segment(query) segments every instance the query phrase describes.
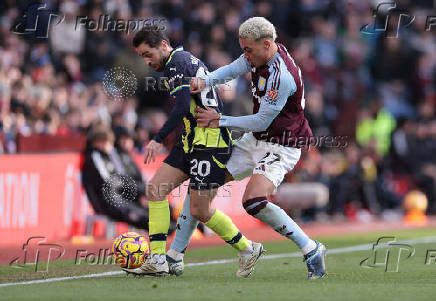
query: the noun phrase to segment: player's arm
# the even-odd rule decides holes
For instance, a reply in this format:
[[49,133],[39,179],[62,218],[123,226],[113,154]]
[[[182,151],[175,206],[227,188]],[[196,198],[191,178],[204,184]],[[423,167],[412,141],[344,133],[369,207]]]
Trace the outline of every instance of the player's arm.
[[189,87],[183,87],[176,93],[176,97],[175,106],[169,116],[167,120],[159,131],[153,139],[154,140],[159,143],[162,143],[165,138],[179,125],[183,118],[185,116],[189,113],[190,107],[190,99],[191,97],[189,91]]
[[[279,82],[274,85],[273,80],[270,80],[267,85],[267,93],[260,100],[260,104],[259,111],[255,114],[238,117],[236,117],[221,115],[217,124],[216,125],[220,127],[228,127],[246,131],[258,132],[265,131],[270,125],[274,119],[280,112],[286,103],[289,96],[296,92],[296,85],[292,76],[288,73],[282,75]],[[201,112],[196,114],[197,120],[200,125],[211,123],[213,124],[212,112]]]
[[219,68],[212,72],[191,80],[191,93],[198,93],[202,91],[205,87],[210,86],[217,84],[222,84],[250,71],[251,70],[251,66],[245,57],[242,55],[237,59],[229,64]]
[[270,77],[267,86],[267,91],[264,96],[260,100],[260,104],[259,111],[255,114],[239,117],[235,117],[222,115],[219,121],[219,127],[229,127],[247,131],[258,132],[265,131],[270,125],[274,119],[280,112],[285,105],[289,96],[295,93],[297,89],[295,82],[291,74],[287,73],[282,73],[279,81],[274,83],[273,79]]
[[187,79],[184,74],[184,72],[180,72],[184,66],[174,64],[169,74],[165,74],[170,80],[173,79],[171,82],[175,83],[169,94],[175,97],[175,105],[167,120],[159,131],[149,143],[145,149],[145,163],[147,164],[150,162],[155,161],[155,157],[162,147],[163,140],[179,125],[183,118],[185,116],[189,113],[191,96],[189,90],[189,84],[186,83]]

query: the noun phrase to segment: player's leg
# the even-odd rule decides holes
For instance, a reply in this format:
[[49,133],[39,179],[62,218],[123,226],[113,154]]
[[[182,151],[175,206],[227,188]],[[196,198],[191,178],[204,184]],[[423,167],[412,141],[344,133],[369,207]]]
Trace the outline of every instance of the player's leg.
[[267,200],[276,187],[272,181],[262,174],[253,174],[246,188],[243,198],[243,207],[249,214],[271,226],[276,231],[282,235],[295,242],[305,255],[316,247],[316,243],[308,237],[300,227],[288,216],[284,210]]
[[178,218],[174,238],[166,257],[169,267],[169,273],[174,275],[179,276],[183,273],[184,266],[184,262],[183,262],[185,251],[189,244],[191,238],[199,222],[199,221],[192,216],[190,212],[190,193],[188,192],[184,201],[183,208]]
[[[169,267],[169,273],[174,275],[179,276],[183,274],[184,266],[184,258],[185,252],[190,242],[190,240],[199,222],[199,221],[192,216],[190,212],[190,195],[188,192],[183,204],[183,208],[178,218],[176,227],[175,234],[173,241],[167,253],[167,260]],[[225,183],[227,183],[234,180],[231,174],[226,170],[226,174]]]
[[301,149],[288,148],[274,144],[262,145],[263,141],[254,152],[256,157],[261,159],[257,163],[252,176],[246,188],[243,198],[243,206],[249,214],[271,226],[276,231],[296,243],[302,252],[307,263],[309,272],[309,279],[322,277],[325,273],[325,266],[324,261],[325,247],[320,243],[309,238],[305,233],[285,211],[276,205],[267,200],[274,190],[282,181],[286,173],[293,169],[300,157]]
[[167,195],[175,188],[188,179],[189,168],[181,145],[177,144],[173,148],[170,153],[159,168],[151,180],[147,183],[146,190],[146,196],[148,200],[149,212],[149,227],[150,247],[151,251],[150,255],[142,266],[137,269],[124,269],[126,272],[141,275],[146,274],[156,276],[168,274],[168,264],[166,260],[166,240],[170,223],[170,213]]
[[[187,195],[183,207],[182,213],[178,220],[178,226],[176,230],[176,234],[170,249],[167,253],[167,258],[169,265],[171,274],[180,275],[183,273],[183,263],[184,253],[189,243],[191,237],[198,223],[198,222],[190,213],[190,195]],[[247,149],[246,143],[242,143],[248,139],[245,134],[240,140],[236,141],[226,165],[225,174],[225,179],[224,183],[226,183],[234,180],[232,173],[239,175],[239,179],[243,178],[252,173],[254,166],[250,157],[250,153]],[[194,172],[198,172],[198,158],[194,170]],[[219,166],[215,166],[216,162],[212,160],[212,165],[215,169]],[[223,163],[228,159],[224,158],[219,158]],[[214,172],[218,174],[223,171],[220,169]],[[225,154],[229,151],[227,149],[221,153]],[[230,167],[231,172],[228,171]],[[208,160],[211,158],[205,158]]]
[[166,163],[162,163],[156,173],[147,185],[147,194],[149,210],[149,225],[150,247],[152,254],[166,254],[166,239],[169,227],[170,219],[170,211],[167,197],[170,192],[189,178],[186,173],[179,169],[169,165]]
[[241,233],[228,216],[219,210],[212,207],[211,204],[211,200],[216,196],[216,189],[208,190],[199,190],[191,189],[191,215],[195,218],[202,222],[238,251],[242,251],[249,247],[249,242],[247,238],[241,234]]
[[227,243],[237,250],[239,251],[239,267],[236,275],[239,277],[247,277],[252,273],[255,264],[264,251],[262,244],[249,241],[239,230],[228,216],[219,210],[211,207],[210,203],[216,193],[216,190],[197,190],[191,189],[191,212],[192,216],[202,222],[219,236]]
[[178,168],[173,167],[166,163],[162,163],[153,178],[147,183],[146,194],[148,200],[149,214],[149,227],[150,249],[150,254],[142,265],[136,269],[122,269],[127,272],[137,275],[166,276],[169,272],[169,268],[166,259],[166,240],[170,224],[170,213],[167,195],[176,187],[188,179],[188,175]]
[[228,216],[219,210],[212,207],[211,202],[215,196],[218,188],[224,184],[225,178],[225,163],[229,160],[230,154],[223,154],[218,151],[212,150],[200,151],[192,155],[191,165],[191,184],[191,215],[195,218],[202,222],[239,252],[240,262],[240,266],[237,273],[238,277],[248,277],[253,270],[254,266],[258,259],[264,251],[262,244],[249,241],[239,230]]
[[225,165],[231,156],[231,153],[225,152],[220,152],[220,149],[207,149],[198,150],[189,155],[190,169],[190,212],[193,217],[202,222],[216,233],[227,242],[231,243],[233,247],[240,251],[246,249],[249,244],[247,239],[241,235],[239,231],[228,216],[212,207],[211,203],[216,194],[218,188],[224,184],[226,173]]

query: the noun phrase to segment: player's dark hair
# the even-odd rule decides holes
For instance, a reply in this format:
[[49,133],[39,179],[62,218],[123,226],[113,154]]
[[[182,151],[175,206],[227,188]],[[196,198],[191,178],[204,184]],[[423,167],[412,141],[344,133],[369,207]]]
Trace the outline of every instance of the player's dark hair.
[[154,48],[158,47],[163,40],[167,41],[169,45],[170,43],[169,39],[167,36],[164,30],[163,30],[157,26],[144,26],[141,30],[136,33],[133,39],[133,45],[136,49],[140,44],[144,43],[148,45],[153,48]]

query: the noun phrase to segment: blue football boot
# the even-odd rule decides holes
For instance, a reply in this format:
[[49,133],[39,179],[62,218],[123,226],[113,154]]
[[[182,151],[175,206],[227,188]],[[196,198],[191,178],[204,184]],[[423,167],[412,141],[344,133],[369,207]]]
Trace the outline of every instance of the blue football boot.
[[308,270],[308,279],[316,279],[321,278],[326,275],[325,259],[325,255],[327,250],[323,244],[318,241],[315,241],[317,245],[315,249],[309,252],[308,254],[304,255],[304,261],[306,262]]

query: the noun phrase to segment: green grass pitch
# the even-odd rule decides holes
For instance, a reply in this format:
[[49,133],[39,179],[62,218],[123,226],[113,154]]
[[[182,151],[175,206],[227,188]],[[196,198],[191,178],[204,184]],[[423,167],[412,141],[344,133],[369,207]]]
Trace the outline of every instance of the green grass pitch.
[[[436,300],[436,264],[434,260],[425,265],[428,250],[436,250],[436,229],[418,229],[420,230],[392,231],[335,237],[318,237],[332,252],[327,254],[327,266],[328,276],[319,280],[307,281],[307,271],[301,256],[273,258],[259,261],[253,275],[246,279],[236,278],[237,262],[191,266],[185,267],[185,273],[179,277],[171,276],[163,278],[133,278],[120,274],[109,276],[69,280],[56,282],[0,287],[0,300],[150,300],[239,300],[267,300],[323,300],[372,300],[408,300]],[[433,237],[433,243],[410,243],[415,249],[415,254],[406,260],[400,256],[398,272],[385,272],[384,267],[368,268],[360,266],[361,261],[371,255],[370,248],[359,251],[343,251],[344,247],[373,243],[381,236],[395,236],[397,240],[416,239],[422,237]],[[71,259],[52,263],[48,273],[37,273],[0,265],[0,283],[14,282],[57,277],[65,277],[119,270],[116,266],[107,266],[75,265]],[[236,252],[227,246],[190,250],[186,256],[186,263],[205,262],[217,259],[228,259],[236,257]],[[296,247],[288,241],[264,243],[268,255],[297,252]]]

